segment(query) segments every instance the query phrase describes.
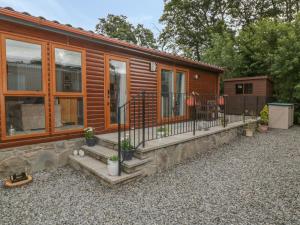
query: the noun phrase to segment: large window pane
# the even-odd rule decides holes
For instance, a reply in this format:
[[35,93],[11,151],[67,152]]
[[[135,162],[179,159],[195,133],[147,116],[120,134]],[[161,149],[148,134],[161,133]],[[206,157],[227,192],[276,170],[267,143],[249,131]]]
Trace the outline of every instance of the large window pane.
[[6,50],[7,72],[7,86],[8,90],[34,91],[42,91],[42,54],[41,45],[28,43],[24,42],[7,39],[6,42]]
[[177,72],[176,75],[176,84],[175,109],[175,114],[176,116],[180,116],[184,115],[185,109],[185,97],[186,99],[185,92],[185,74],[182,72]]
[[161,112],[163,117],[168,117],[173,115],[173,111],[172,109],[174,106],[174,84],[173,71],[167,70],[162,70],[161,73],[161,92],[162,90],[161,97]]
[[[126,103],[127,95],[127,82],[126,68],[127,70],[126,62],[113,60],[110,60],[110,65],[109,63],[110,69],[110,84],[109,88],[110,88],[109,92],[110,102],[110,123],[113,124],[117,123],[117,114],[118,106],[122,106]],[[122,109],[120,117],[121,119],[121,123],[124,124],[125,122],[124,118],[126,113]]]
[[83,128],[84,123],[83,106],[83,100],[81,97],[77,98],[65,97],[56,97],[55,100],[54,106],[55,126],[56,130],[63,130],[72,129]]
[[61,92],[81,92],[82,90],[82,72],[81,57],[81,53],[62,49],[56,48],[55,51],[55,56],[56,78],[56,91]]
[[45,132],[45,116],[44,97],[5,97],[6,117],[6,130],[8,136],[12,136],[22,134],[29,134],[39,132]]

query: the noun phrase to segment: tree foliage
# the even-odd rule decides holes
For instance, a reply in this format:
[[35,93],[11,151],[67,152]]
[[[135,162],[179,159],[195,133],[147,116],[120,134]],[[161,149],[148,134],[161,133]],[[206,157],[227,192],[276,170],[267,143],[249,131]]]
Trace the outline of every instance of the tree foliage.
[[204,52],[213,44],[211,40],[216,34],[222,35],[223,33],[228,31],[237,32],[247,26],[258,20],[265,18],[272,18],[273,20],[288,21],[293,21],[295,13],[299,12],[300,0],[166,0],[163,14],[160,19],[164,27],[159,39],[163,49],[190,57],[197,60],[201,60]]
[[157,48],[156,41],[152,31],[149,29],[145,28],[142,24],[138,24],[136,27],[133,25],[128,21],[126,16],[122,15],[118,16],[117,15],[107,14],[109,15],[105,18],[101,18],[100,17],[99,22],[96,26],[96,32],[110,37],[115,38],[126,41],[130,43],[137,44],[141,46],[152,48]]

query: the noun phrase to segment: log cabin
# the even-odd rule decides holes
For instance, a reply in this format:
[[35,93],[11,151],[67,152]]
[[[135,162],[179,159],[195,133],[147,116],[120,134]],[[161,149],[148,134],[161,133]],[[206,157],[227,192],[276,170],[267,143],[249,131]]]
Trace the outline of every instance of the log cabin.
[[[175,55],[125,42],[68,25],[61,24],[57,21],[50,21],[42,17],[35,17],[25,12],[21,13],[7,7],[0,9],[0,57],[1,61],[0,72],[0,106],[1,110],[0,123],[0,149],[64,140],[82,137],[83,127],[94,127],[96,134],[109,133],[117,130],[117,108],[142,91],[160,93],[164,90],[176,93],[187,93],[196,92],[200,94],[219,95],[220,74],[224,71],[220,67],[199,62]],[[156,104],[162,111],[166,106],[159,96]]]

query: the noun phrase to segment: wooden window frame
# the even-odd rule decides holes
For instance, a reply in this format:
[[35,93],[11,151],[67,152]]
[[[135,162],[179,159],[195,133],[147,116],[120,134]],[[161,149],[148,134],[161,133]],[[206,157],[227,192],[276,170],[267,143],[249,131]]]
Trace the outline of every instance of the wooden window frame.
[[[118,128],[118,124],[110,124],[110,109],[108,105],[108,91],[109,85],[108,80],[109,82],[110,71],[109,64],[110,60],[120,61],[122,62],[126,62],[126,79],[127,85],[126,83],[127,93],[127,97],[126,102],[128,102],[131,98],[131,86],[130,65],[130,61],[129,57],[124,56],[120,55],[110,54],[105,54],[104,57],[105,78],[104,79],[104,104],[105,124],[105,130],[109,131],[110,130],[115,130]],[[126,113],[126,121],[125,126],[127,128],[129,127],[129,115],[130,114]],[[125,125],[121,125],[121,128],[125,127],[124,126]]]
[[[189,69],[184,68],[180,67],[167,65],[159,64],[157,68],[157,85],[158,85],[157,89],[159,94],[158,93],[157,100],[157,114],[158,122],[165,122],[169,120],[174,120],[179,121],[189,116],[189,112],[186,116],[186,114],[179,116],[166,117],[162,117],[161,112],[161,71],[164,70],[168,70],[173,72],[174,79],[177,74],[177,72],[181,72],[185,74],[185,88],[187,95],[189,92]],[[174,84],[174,94],[176,91],[176,79],[173,80]]]
[[[52,114],[51,121],[51,128],[52,134],[63,134],[70,133],[83,132],[83,130],[87,125],[87,105],[86,82],[86,53],[85,49],[74,46],[52,43],[50,45],[50,66],[51,70],[50,83],[52,89],[50,93],[50,98],[51,116]],[[55,48],[57,48],[75,52],[81,53],[81,76],[82,74],[81,83],[81,92],[56,92],[56,77],[55,52]],[[55,111],[54,106],[55,108],[54,102],[56,97],[69,98],[82,98],[83,102],[83,128],[78,128],[62,130],[55,130]]]
[[[47,83],[48,78],[47,53],[47,46],[46,42],[38,39],[25,37],[23,36],[7,34],[0,34],[0,38],[1,44],[0,48],[1,54],[0,53],[1,59],[1,66],[0,71],[3,76],[0,76],[0,83],[1,81],[0,90],[0,94],[1,116],[1,140],[11,140],[28,138],[46,136],[50,134],[49,127],[49,120],[48,122],[49,114],[49,110],[48,85],[48,81]],[[31,91],[9,90],[7,88],[7,83],[8,77],[7,79],[6,43],[6,39],[24,42],[27,43],[36,44],[41,46],[42,71],[42,91]],[[40,97],[44,98],[45,123],[45,131],[41,132],[26,134],[21,134],[12,136],[8,136],[6,130],[6,114],[5,97]]]

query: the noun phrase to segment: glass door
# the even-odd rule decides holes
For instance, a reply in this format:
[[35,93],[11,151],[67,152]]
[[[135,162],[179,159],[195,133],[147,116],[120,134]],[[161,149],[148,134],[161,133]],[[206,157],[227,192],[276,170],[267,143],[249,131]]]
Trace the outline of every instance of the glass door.
[[[108,63],[109,69],[108,67],[109,72],[106,78],[106,89],[107,93],[106,97],[107,107],[106,111],[108,116],[106,117],[107,121],[108,127],[112,127],[113,125],[117,125],[118,121],[118,107],[124,105],[127,100],[127,60],[121,60],[113,58],[109,58]],[[126,123],[126,113],[123,109],[120,116],[122,125]]]
[[186,72],[169,69],[162,69],[161,72],[161,116],[163,119],[166,118],[172,118],[182,116],[184,116],[186,111],[185,107],[186,95]]

